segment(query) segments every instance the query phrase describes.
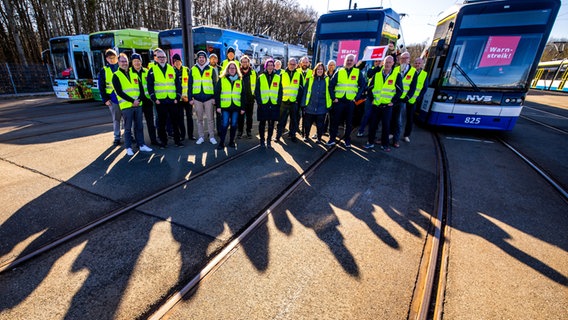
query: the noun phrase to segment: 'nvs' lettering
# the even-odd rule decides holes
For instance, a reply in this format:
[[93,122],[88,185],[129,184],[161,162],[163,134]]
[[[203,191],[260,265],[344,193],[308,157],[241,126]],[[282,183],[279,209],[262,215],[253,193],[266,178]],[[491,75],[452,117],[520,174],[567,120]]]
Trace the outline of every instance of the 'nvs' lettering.
[[488,96],[472,95],[467,95],[466,100],[466,101],[479,102],[491,102],[492,100],[492,96]]

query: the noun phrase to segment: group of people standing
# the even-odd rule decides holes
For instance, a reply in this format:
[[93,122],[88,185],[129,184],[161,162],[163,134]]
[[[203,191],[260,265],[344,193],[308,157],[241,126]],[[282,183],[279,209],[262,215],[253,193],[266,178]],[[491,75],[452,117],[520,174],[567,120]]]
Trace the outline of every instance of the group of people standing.
[[[140,151],[153,151],[145,144],[142,117],[146,119],[148,134],[152,144],[162,148],[167,146],[169,132],[176,146],[182,147],[186,136],[200,145],[207,140],[221,150],[225,148],[228,133],[228,147],[236,148],[236,138],[252,138],[254,105],[256,101],[260,146],[270,148],[272,141],[281,142],[288,124],[288,139],[296,142],[298,132],[304,141],[309,141],[311,126],[316,125],[316,134],[311,137],[319,143],[331,146],[336,145],[340,126],[345,127],[341,139],[346,147],[350,148],[356,102],[366,97],[365,110],[357,136],[362,136],[368,123],[368,142],[363,146],[369,150],[378,142],[384,151],[390,151],[390,146],[398,147],[403,117],[407,116],[403,139],[410,143],[414,106],[424,93],[427,83],[422,60],[417,57],[413,67],[409,65],[410,56],[407,52],[399,56],[399,65],[395,67],[395,57],[389,55],[383,61],[375,62],[365,75],[360,65],[355,66],[356,55],[346,55],[342,68],[337,68],[333,59],[325,65],[319,62],[312,71],[308,57],[288,60],[286,69],[281,69],[281,61],[270,58],[264,61],[262,72],[254,70],[250,57],[243,55],[236,61],[234,51],[229,47],[226,58],[219,67],[217,56],[198,51],[196,63],[192,68],[184,67],[178,54],[172,57],[173,65],[168,64],[165,52],[160,49],[154,50],[154,61],[149,64],[148,69],[142,67],[141,56],[135,53],[131,55],[132,67],[126,54],[117,55],[111,48],[105,54],[107,64],[99,73],[99,84],[103,101],[109,108],[113,117],[114,145],[120,145],[120,119],[124,118],[124,145],[128,155],[135,154],[132,148],[134,140]],[[196,111],[198,138],[193,137],[193,111]],[[381,139],[376,141],[375,132],[382,121]],[[329,139],[325,144],[322,138],[329,124]],[[215,137],[215,125],[218,131],[219,143]],[[154,110],[158,118],[154,127]]]

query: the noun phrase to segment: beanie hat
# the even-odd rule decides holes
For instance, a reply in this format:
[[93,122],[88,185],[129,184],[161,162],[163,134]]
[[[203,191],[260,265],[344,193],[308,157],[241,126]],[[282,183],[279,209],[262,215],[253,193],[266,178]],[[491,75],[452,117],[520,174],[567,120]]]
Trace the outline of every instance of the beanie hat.
[[131,56],[131,60],[133,60],[137,59],[141,61],[142,61],[141,55],[136,53],[133,53]]
[[210,54],[209,58],[214,57],[218,59],[218,57],[215,53],[211,53],[213,54]]
[[272,62],[273,66],[274,64],[274,60],[271,58],[270,58],[266,60],[264,64],[264,69],[266,69],[269,62]]
[[229,52],[235,53],[235,49],[233,47],[229,47],[227,50],[227,53],[231,53]]
[[177,60],[181,61],[181,59],[180,55],[176,53],[176,54],[173,55],[172,60],[173,61],[175,62]]
[[206,58],[207,58],[207,56],[205,52],[206,51],[201,51],[203,50],[199,51],[198,51],[196,55],[198,57],[202,56]]

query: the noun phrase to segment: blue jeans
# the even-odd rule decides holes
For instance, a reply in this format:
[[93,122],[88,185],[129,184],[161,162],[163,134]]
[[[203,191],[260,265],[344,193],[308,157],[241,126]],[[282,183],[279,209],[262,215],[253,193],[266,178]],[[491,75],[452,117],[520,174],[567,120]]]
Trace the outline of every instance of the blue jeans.
[[121,137],[120,128],[120,122],[122,118],[122,113],[120,109],[118,104],[111,102],[111,106],[109,106],[109,110],[111,114],[112,118],[114,136],[114,140],[116,141],[120,141],[120,135]]
[[234,142],[237,128],[238,124],[238,118],[240,111],[238,110],[234,111],[222,110],[221,119],[221,126],[219,134],[220,138],[220,144],[224,146],[225,139],[229,125],[231,126],[230,131],[230,142]]
[[393,143],[397,143],[400,139],[401,130],[402,126],[402,118],[406,113],[406,103],[404,102],[400,102],[393,107],[391,126],[391,134],[393,134]]
[[124,119],[124,132],[125,148],[132,148],[132,143],[131,139],[132,137],[132,129],[134,126],[134,133],[135,137],[138,147],[145,145],[144,141],[143,120],[143,111],[141,106],[135,107],[127,108],[122,110],[122,115]]

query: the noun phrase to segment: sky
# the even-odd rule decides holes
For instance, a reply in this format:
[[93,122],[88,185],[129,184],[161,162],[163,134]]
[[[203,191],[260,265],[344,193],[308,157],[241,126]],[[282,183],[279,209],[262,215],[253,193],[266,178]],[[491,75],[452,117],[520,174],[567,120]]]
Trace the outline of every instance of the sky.
[[[457,0],[387,0],[383,1],[379,0],[352,0],[352,6],[357,3],[358,8],[377,7],[381,5],[386,8],[391,8],[399,14],[403,13],[407,15],[402,20],[402,32],[406,45],[425,42],[429,43],[432,39],[436,23],[438,19],[438,15],[455,4]],[[347,9],[349,5],[349,0],[300,0],[301,4],[314,9],[320,14],[326,13],[328,10],[334,10]],[[564,0],[561,4],[561,7],[551,34],[551,38],[563,39],[568,39],[568,1]]]

